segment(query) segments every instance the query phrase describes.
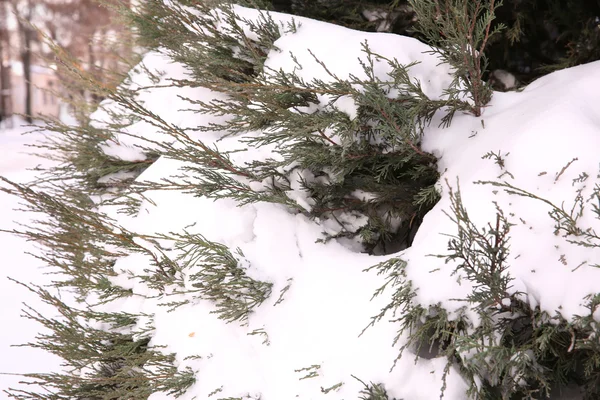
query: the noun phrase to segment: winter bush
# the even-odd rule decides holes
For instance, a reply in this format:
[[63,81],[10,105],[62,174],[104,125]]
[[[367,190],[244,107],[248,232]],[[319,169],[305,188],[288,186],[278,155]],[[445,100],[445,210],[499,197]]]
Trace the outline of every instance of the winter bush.
[[[342,32],[361,57],[340,61],[295,38],[313,21],[216,2],[168,2],[149,0],[133,10],[121,9],[133,26],[147,55],[116,88],[104,87],[62,55],[63,67],[87,89],[106,99],[94,113],[75,127],[49,120],[47,129],[55,133],[41,147],[61,163],[32,185],[20,185],[3,178],[2,191],[21,197],[26,209],[48,217],[13,233],[45,245],[38,257],[60,274],[54,286],[73,290],[75,301],[68,305],[46,288],[28,286],[61,313],[52,319],[30,310],[26,314],[52,331],[31,345],[57,354],[65,360],[65,372],[26,375],[41,391],[12,389],[7,394],[18,399],[126,399],[203,394],[224,399],[260,399],[264,394],[255,388],[231,395],[226,384],[210,381],[212,350],[182,356],[159,344],[168,315],[182,315],[221,327],[236,326],[229,353],[267,353],[267,347],[291,339],[269,334],[274,314],[293,327],[304,316],[322,338],[336,329],[336,321],[358,318],[345,302],[360,298],[373,282],[383,283],[372,303],[383,307],[362,333],[398,331],[389,349],[397,374],[409,374],[406,358],[434,360],[424,368],[444,366],[433,393],[484,399],[548,398],[569,385],[579,386],[586,400],[598,397],[600,363],[594,314],[600,301],[596,293],[584,300],[588,313],[571,318],[544,309],[519,287],[512,273],[511,233],[520,220],[499,199],[483,227],[463,201],[459,187],[441,186],[444,158],[426,150],[424,133],[429,129],[446,129],[472,119],[485,130],[485,110],[493,95],[487,76],[486,48],[503,29],[494,19],[501,3],[492,1],[410,1],[420,25],[416,29],[434,48],[410,39],[399,39],[406,48],[391,50],[377,43],[378,35],[359,42],[350,29]],[[512,183],[517,171],[508,172],[503,154],[490,151],[481,158],[493,160],[503,173],[497,179],[478,182],[482,187],[547,206],[560,242],[595,250],[600,244],[593,227],[583,226],[581,217],[589,208],[600,220],[600,189],[580,188],[571,211]],[[430,255],[446,263],[464,296],[434,303],[421,297],[424,281],[415,269],[424,260],[406,250],[413,245],[420,225],[441,199],[446,199],[446,215],[457,232],[449,232],[447,253]],[[320,390],[319,396],[351,395],[364,400],[389,399],[398,390],[390,381],[350,378],[321,360],[303,365],[280,367]],[[304,252],[300,229],[292,235],[299,255],[268,249],[283,258],[274,262],[256,256],[261,248],[240,249],[236,244],[275,238],[243,218],[260,218],[265,203],[269,214],[280,216],[282,227],[293,218],[318,243],[326,261]],[[311,305],[313,295],[339,306],[325,318],[315,318],[329,304],[317,303],[307,315],[288,305],[304,279],[293,256],[324,269],[301,300]],[[344,302],[336,303],[335,295],[318,297],[319,280],[334,279],[324,292],[347,286],[358,265],[365,270],[360,292],[345,293]],[[232,378],[254,388],[260,384],[217,356],[219,368],[231,369]],[[216,218],[232,222],[232,235],[207,235]],[[307,2],[280,4],[281,9],[312,13]],[[263,340],[260,346],[234,347],[253,335]],[[123,305],[137,305],[138,313],[121,311]],[[346,270],[329,271],[351,258]],[[292,398],[300,388],[295,386],[283,391]],[[173,192],[187,200],[171,204]],[[590,176],[583,174],[572,185],[585,183]],[[223,204],[223,215],[208,217]],[[242,211],[228,219],[234,204]],[[178,319],[182,331],[189,321]],[[205,333],[192,330],[187,338]]]

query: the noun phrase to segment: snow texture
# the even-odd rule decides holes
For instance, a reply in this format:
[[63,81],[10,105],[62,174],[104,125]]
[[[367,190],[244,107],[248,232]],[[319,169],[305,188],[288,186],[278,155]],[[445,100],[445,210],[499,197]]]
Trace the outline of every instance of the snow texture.
[[[33,281],[39,285],[48,284],[50,280],[40,261],[27,254],[36,252],[35,243],[28,242],[23,238],[3,233],[1,237],[3,260],[0,277],[0,326],[4,327],[0,331],[0,392],[10,387],[15,388],[22,378],[15,374],[58,371],[61,360],[52,354],[36,349],[12,346],[33,342],[41,327],[33,321],[21,317],[23,302],[42,312],[52,313],[54,310],[40,301],[37,296],[8,278],[27,283]],[[24,183],[32,181],[38,173],[32,169],[44,164],[48,167],[48,162],[32,155],[32,149],[26,146],[40,139],[41,133],[24,135],[30,128],[18,126],[10,129],[0,127],[0,147],[2,156],[0,160],[0,175],[15,182]],[[16,210],[19,206],[19,200],[0,191],[0,227],[5,230],[21,228],[17,225],[30,223],[34,216]],[[15,126],[21,122],[15,118]],[[0,398],[5,398],[2,392]]]

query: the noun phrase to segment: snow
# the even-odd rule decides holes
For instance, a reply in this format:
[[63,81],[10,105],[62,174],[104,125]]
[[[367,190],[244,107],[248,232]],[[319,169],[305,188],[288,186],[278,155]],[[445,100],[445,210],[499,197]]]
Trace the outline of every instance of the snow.
[[[40,326],[33,321],[20,317],[25,303],[41,311],[48,310],[39,300],[37,296],[23,287],[8,279],[9,277],[27,284],[33,282],[39,285],[49,283],[50,279],[42,274],[46,272],[39,261],[26,253],[35,251],[35,244],[26,242],[23,238],[3,233],[1,237],[2,241],[3,267],[0,274],[0,317],[0,353],[0,391],[16,386],[22,378],[13,374],[57,371],[61,360],[51,354],[37,349],[12,346],[34,341],[35,336],[40,330]],[[29,154],[32,150],[25,146],[39,139],[40,134],[22,135],[30,129],[19,126],[13,129],[0,129],[0,147],[2,156],[0,160],[0,175],[16,182],[24,183],[33,180],[38,172],[29,170],[45,163],[40,159]],[[26,223],[30,217],[21,212],[14,211],[19,205],[19,200],[0,191],[0,228],[5,229],[17,228],[17,222]],[[0,397],[5,398],[3,392]]]
[[[195,232],[235,250],[239,248],[247,261],[247,275],[273,284],[271,296],[249,316],[247,324],[219,320],[212,303],[187,294],[162,295],[136,277],[151,267],[149,256],[135,254],[118,260],[114,268],[119,275],[112,281],[141,295],[108,303],[106,310],[142,312],[153,316],[152,345],[165,346],[165,351],[176,353],[180,368],[191,367],[197,374],[197,382],[181,399],[206,398],[217,390],[219,398],[284,399],[354,399],[363,387],[359,380],[383,384],[390,398],[425,400],[438,398],[447,361],[443,358],[417,359],[408,350],[402,358],[395,360],[406,338],[393,345],[399,325],[385,318],[360,334],[391,297],[389,288],[382,296],[371,298],[386,278],[367,268],[395,256],[407,261],[406,273],[416,291],[414,302],[425,306],[441,305],[452,315],[467,303],[462,300],[473,290],[469,281],[453,274],[455,265],[433,255],[447,254],[448,235],[457,232],[454,223],[443,213],[450,210],[450,189],[459,190],[471,218],[479,228],[495,220],[495,202],[513,222],[509,272],[514,279],[512,291],[524,291],[531,305],[569,320],[584,313],[585,296],[599,292],[598,248],[577,246],[554,234],[554,222],[549,216],[550,206],[538,200],[515,195],[481,181],[506,182],[569,210],[579,190],[585,200],[599,181],[597,150],[600,146],[600,93],[600,63],[594,63],[546,75],[520,92],[496,93],[481,117],[456,114],[449,129],[438,126],[443,114],[439,112],[425,132],[422,149],[439,157],[441,200],[427,215],[410,248],[389,256],[368,256],[341,242],[316,243],[326,226],[279,205],[262,203],[240,206],[231,200],[212,200],[176,191],[146,191],[138,216],[127,217],[105,208],[127,229],[144,235]],[[421,62],[410,69],[411,76],[420,81],[426,94],[438,99],[451,80],[450,69],[427,52],[428,47],[414,39],[388,34],[362,33],[297,17],[298,32],[284,34],[275,44],[284,51],[270,53],[266,65],[274,70],[295,68],[291,53],[302,63],[301,78],[332,80],[309,53],[307,48],[339,78],[365,75],[358,61],[365,40],[373,51],[404,63]],[[207,102],[222,95],[204,89],[152,87],[156,84],[141,68],[130,74],[130,86],[138,88],[138,100],[170,124],[186,128],[205,126],[223,118],[190,113],[188,98]],[[173,138],[142,119],[129,124],[122,135],[103,145],[106,153],[129,161],[144,158],[142,147]],[[180,180],[184,163],[162,157],[136,179],[140,182],[158,182],[165,178]],[[143,61],[150,70],[161,71],[158,85],[187,76],[186,68],[153,51]],[[225,138],[221,132],[195,132],[192,136],[205,144],[227,149],[246,148],[242,140],[260,132]],[[452,365],[446,381],[445,399],[465,400],[467,384]],[[272,155],[267,151],[250,149],[232,156],[236,162],[262,160]],[[288,195],[308,211],[312,206],[297,181]],[[351,98],[340,98],[335,105],[354,119],[357,110]],[[584,228],[598,225],[589,207],[578,221]],[[384,80],[391,67],[381,59],[375,63],[376,75]],[[112,121],[109,112],[100,110],[93,116],[99,126]],[[11,174],[20,160],[1,161],[0,171]],[[190,303],[173,310],[163,304],[174,300],[186,300]],[[240,15],[256,19],[256,12],[239,8]],[[504,167],[485,155],[491,152],[504,160]],[[170,396],[155,392],[150,400],[166,399]],[[274,18],[289,22],[290,16],[273,13]],[[585,182],[577,181],[582,173],[589,175]],[[103,105],[109,110],[117,106],[108,102]],[[476,312],[467,313],[476,324]],[[370,194],[357,192],[356,197],[366,197]],[[18,276],[28,275],[21,269]]]
[[[149,70],[139,67],[133,69],[128,76],[129,88],[139,91],[134,99],[148,110],[164,118],[165,122],[186,129],[193,129],[202,124],[223,122],[224,117],[200,116],[189,110],[194,108],[190,101],[222,98],[223,96],[204,88],[183,88],[169,86],[172,79],[190,79],[184,65],[172,61],[165,56],[157,52],[151,52],[146,55],[144,63]],[[118,121],[126,125],[116,141],[109,142],[102,146],[106,154],[128,161],[135,161],[145,159],[143,148],[152,150],[152,141],[162,142],[174,140],[169,132],[159,130],[148,120],[138,119],[130,123],[126,121]],[[114,111],[121,108],[117,105],[109,101],[92,116],[92,125],[100,128],[104,127],[109,123],[115,123],[112,115],[104,110]],[[192,131],[189,136],[194,137],[198,134]],[[166,112],[165,105],[168,105],[169,112]],[[152,73],[152,77],[148,75],[148,70]]]

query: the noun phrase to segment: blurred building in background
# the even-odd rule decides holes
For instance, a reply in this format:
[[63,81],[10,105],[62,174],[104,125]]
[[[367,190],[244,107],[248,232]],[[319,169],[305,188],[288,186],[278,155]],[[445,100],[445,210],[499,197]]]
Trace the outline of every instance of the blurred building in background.
[[[58,117],[61,109],[60,98],[71,94],[66,92],[73,87],[72,83],[53,66],[57,58],[48,43],[50,41],[59,46],[75,60],[76,68],[90,74],[102,85],[110,85],[110,78],[105,71],[118,70],[117,64],[129,56],[131,50],[128,32],[118,24],[113,22],[115,13],[111,8],[99,6],[96,0],[0,0],[0,122],[13,114],[24,114],[29,123],[34,118],[41,115]],[[80,93],[85,99],[86,93]]]
[[[60,112],[60,101],[56,92],[61,90],[59,80],[54,69],[45,66],[35,65],[31,65],[30,81],[31,83],[31,108],[33,117],[42,116],[58,117]],[[10,69],[12,84],[12,112],[15,114],[25,114],[25,90],[26,84],[24,76],[23,65],[21,62],[15,61],[11,63]]]

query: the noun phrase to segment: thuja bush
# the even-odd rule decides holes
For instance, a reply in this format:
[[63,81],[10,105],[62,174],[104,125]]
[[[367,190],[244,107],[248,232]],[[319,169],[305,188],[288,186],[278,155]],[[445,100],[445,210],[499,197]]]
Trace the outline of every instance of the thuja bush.
[[[53,161],[52,166],[40,171],[36,183],[19,184],[1,177],[0,191],[21,198],[24,210],[43,217],[9,232],[37,244],[34,255],[49,268],[54,278],[49,288],[26,286],[56,310],[57,317],[49,317],[30,308],[24,309],[24,315],[44,326],[48,333],[38,335],[35,342],[26,344],[55,354],[63,359],[64,370],[51,373],[31,373],[23,375],[23,384],[29,389],[5,388],[9,397],[19,399],[146,399],[153,393],[161,391],[179,397],[196,379],[190,369],[178,370],[174,356],[148,344],[152,330],[152,325],[138,326],[139,318],[147,320],[147,316],[108,311],[102,307],[116,299],[134,295],[132,291],[118,286],[111,279],[117,274],[113,267],[118,259],[132,253],[141,252],[154,261],[155,270],[140,278],[152,282],[169,282],[173,279],[160,267],[169,262],[158,257],[149,249],[134,242],[134,235],[119,227],[115,221],[97,210],[103,199],[114,200],[110,192],[123,190],[127,181],[138,175],[157,158],[157,153],[149,152],[139,161],[125,161],[106,154],[100,146],[137,118],[114,109],[110,115],[110,122],[100,127],[92,122],[89,113],[98,110],[97,100],[112,92],[136,94],[123,86],[117,87],[92,73],[77,60],[46,37],[48,46],[52,49],[64,86],[64,100],[71,105],[77,121],[71,125],[54,118],[43,118],[36,130],[44,132],[45,139],[31,146],[40,150],[40,155]],[[129,77],[119,69],[111,71],[111,80],[127,82]],[[73,301],[61,301],[60,291],[68,292]],[[121,66],[126,66],[133,60],[123,59]]]
[[[101,311],[105,303],[134,294],[115,283],[115,264],[129,254],[142,254],[150,266],[133,279],[138,279],[173,308],[197,297],[212,302],[220,319],[245,323],[247,316],[271,294],[271,284],[250,278],[242,255],[195,234],[152,236],[130,231],[102,212],[103,204],[120,202],[128,212],[136,213],[140,194],[147,190],[177,190],[217,199],[232,198],[243,204],[263,201],[286,205],[291,212],[302,213],[330,226],[321,239],[345,238],[358,242],[367,253],[389,253],[408,247],[424,215],[438,201],[436,158],[420,149],[422,131],[438,110],[444,109],[443,124],[449,124],[457,111],[480,113],[488,97],[469,98],[456,93],[474,92],[457,67],[454,90],[441,99],[428,98],[418,81],[411,79],[409,66],[374,52],[365,42],[360,66],[364,77],[339,78],[314,56],[328,79],[305,80],[294,71],[273,70],[264,65],[269,52],[277,52],[276,41],[282,34],[293,34],[299,25],[293,20],[283,25],[264,12],[252,19],[241,18],[230,5],[206,2],[165,2],[152,0],[133,10],[121,10],[136,28],[142,44],[187,67],[189,77],[160,82],[171,87],[202,87],[223,95],[207,102],[188,99],[189,107],[199,113],[231,117],[205,126],[180,127],[149,109],[137,95],[145,88],[123,85],[115,89],[101,84],[72,60],[55,48],[62,67],[104,102],[108,122],[99,125],[91,120],[73,127],[49,120],[49,130],[59,133],[43,145],[60,163],[36,186],[22,185],[3,179],[3,191],[23,198],[28,210],[50,217],[12,232],[46,246],[38,257],[65,277],[54,285],[76,289],[77,300],[89,306],[78,308],[56,301],[49,292],[37,291],[61,312],[61,319],[48,319],[32,312],[31,317],[50,328],[53,333],[36,344],[65,358],[72,373],[29,375],[52,393],[44,397],[33,392],[8,391],[16,398],[145,398],[156,390],[178,395],[193,383],[193,372],[176,368],[173,357],[147,345],[151,326],[141,333],[134,330],[135,317],[129,316],[128,323],[97,329],[91,321],[121,321],[127,316]],[[200,133],[217,130],[232,136],[259,130],[262,134],[243,136],[248,149],[275,148],[274,157],[243,164],[234,162],[232,154],[202,142]],[[186,163],[179,177],[152,183],[123,181],[123,172],[129,181],[160,155]],[[123,161],[105,154],[103,146],[117,141],[120,134],[140,140],[140,160]],[[162,142],[126,131],[128,127],[140,121],[169,138]],[[354,119],[335,105],[341,99],[352,100],[357,107]],[[370,385],[363,394],[372,399],[388,398],[381,385]],[[84,343],[89,337],[93,344],[93,353],[80,346],[65,346],[58,351],[51,343]],[[488,28],[489,15],[469,14],[470,21]],[[390,72],[384,79],[375,73],[376,63],[386,63]],[[150,75],[149,87],[158,86],[159,78]],[[401,273],[388,266],[388,271],[401,281]],[[465,57],[479,57],[467,47]],[[120,180],[105,185],[107,176]],[[188,296],[169,299],[167,293]],[[406,321],[418,311],[412,310]]]
[[[189,163],[179,180],[147,185],[135,183],[131,190],[178,189],[209,197],[237,199],[241,204],[259,201],[277,202],[316,219],[331,221],[338,225],[322,239],[339,238],[356,239],[369,253],[389,253],[409,246],[424,214],[436,203],[438,196],[434,186],[438,178],[436,158],[420,149],[421,133],[438,109],[444,108],[448,111],[442,122],[448,125],[456,111],[469,111],[478,116],[491,95],[485,85],[475,86],[476,79],[466,79],[470,70],[456,68],[456,78],[443,99],[429,99],[418,82],[410,78],[410,65],[402,65],[395,60],[372,52],[367,43],[363,45],[364,57],[361,66],[366,78],[351,77],[343,79],[330,72],[318,58],[313,57],[328,76],[327,80],[304,80],[295,71],[272,70],[263,66],[268,51],[279,52],[274,43],[283,33],[293,33],[297,27],[294,21],[284,24],[276,23],[268,13],[261,13],[253,20],[240,17],[227,5],[212,9],[204,3],[185,4],[150,1],[137,13],[127,13],[140,32],[146,45],[189,67],[191,79],[171,80],[174,86],[199,86],[223,93],[226,97],[207,102],[189,100],[198,113],[233,116],[225,122],[196,127],[194,131],[221,131],[231,135],[240,135],[260,129],[261,135],[243,137],[249,149],[275,145],[277,158],[236,165],[229,155],[194,138],[191,131],[170,124],[125,96],[113,93],[109,97],[173,138],[173,143],[153,143],[163,155]],[[479,28],[473,33],[486,39],[491,15],[473,11],[466,18]],[[358,107],[355,119],[338,108],[335,102],[350,97]],[[392,71],[386,80],[374,73],[375,62],[386,62]],[[466,57],[478,59],[466,43],[462,48]],[[438,52],[448,60],[456,58],[457,52],[450,54],[443,49]],[[359,226],[353,223],[356,219],[367,221]],[[485,66],[478,64],[478,74]]]
[[[572,384],[581,388],[584,399],[596,399],[600,394],[600,345],[597,340],[598,328],[594,316],[600,304],[600,297],[597,293],[584,299],[587,312],[568,321],[557,312],[553,315],[528,302],[527,297],[511,288],[513,279],[508,270],[509,265],[511,221],[498,206],[494,221],[482,228],[473,224],[462,202],[459,188],[455,191],[450,188],[451,209],[448,214],[459,230],[448,241],[448,254],[437,256],[455,262],[455,273],[459,273],[473,284],[473,292],[463,300],[466,305],[451,317],[442,305],[423,306],[415,302],[416,290],[407,278],[405,261],[395,258],[373,267],[388,277],[385,285],[374,294],[379,296],[390,285],[393,289],[392,301],[371,321],[372,325],[392,311],[400,325],[397,340],[404,334],[408,339],[401,348],[400,357],[408,350],[410,354],[432,354],[448,358],[448,368],[455,363],[470,384],[468,394],[479,399],[546,399]],[[585,201],[579,195],[573,210],[567,211],[542,198],[504,182],[480,182],[505,189],[508,193],[540,201],[550,206],[549,216],[556,222],[556,230],[572,243],[583,246],[600,247],[600,239],[592,228],[580,227],[578,223]],[[600,188],[596,186],[590,203],[600,201]],[[477,322],[468,316],[467,309],[476,312]],[[600,221],[600,210],[593,204],[592,210]]]

